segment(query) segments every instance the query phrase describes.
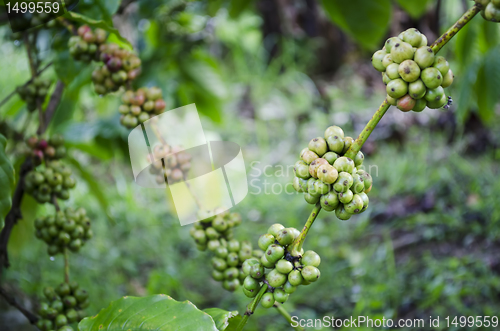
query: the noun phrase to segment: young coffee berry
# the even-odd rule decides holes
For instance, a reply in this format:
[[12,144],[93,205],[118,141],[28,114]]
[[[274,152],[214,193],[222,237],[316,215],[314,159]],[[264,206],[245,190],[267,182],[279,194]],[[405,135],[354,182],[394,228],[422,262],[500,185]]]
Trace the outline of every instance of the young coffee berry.
[[52,301],[56,299],[57,297],[56,291],[51,287],[46,287],[43,289],[43,293],[46,298],[50,301]]
[[402,40],[400,38],[396,37],[392,37],[388,39],[387,40],[384,45],[387,53],[390,53],[392,49],[393,46],[397,44],[402,42]]
[[398,70],[399,74],[403,80],[409,83],[416,81],[420,76],[421,71],[417,63],[412,60],[404,60],[399,66]]
[[225,279],[224,272],[223,272],[216,270],[212,270],[212,278],[216,281],[223,281]]
[[274,305],[275,301],[273,294],[274,293],[266,292],[262,297],[261,301],[261,305],[265,308],[270,308]]
[[442,56],[436,56],[433,65],[434,68],[438,69],[443,77],[447,74],[450,69],[450,66],[447,60]]
[[274,297],[276,301],[282,303],[282,304],[286,302],[289,296],[288,292],[287,294],[283,289],[276,289],[273,294]]
[[340,154],[342,153],[344,146],[344,138],[336,135],[332,135],[328,137],[327,136],[326,140],[330,151]]
[[284,259],[281,259],[276,263],[275,268],[278,272],[282,274],[286,274],[290,273],[293,269],[293,264],[290,262]]
[[406,83],[403,79],[399,78],[393,80],[387,84],[386,91],[388,95],[396,99],[398,99],[407,94],[408,90],[408,83]]
[[69,285],[70,284],[65,283],[61,283],[55,290],[58,295],[62,297],[66,296],[70,294],[71,289]]
[[323,157],[326,161],[327,160],[330,165],[333,165],[334,161],[340,157],[337,153],[333,152],[328,152],[323,155]]
[[240,284],[239,280],[237,279],[233,279],[231,280],[225,280],[223,283],[223,288],[229,291],[233,292],[237,290],[239,288]]
[[354,194],[363,192],[365,188],[364,189],[364,185],[363,178],[357,173],[351,176],[353,176],[353,184],[351,188]]
[[404,112],[408,112],[413,109],[416,103],[416,100],[412,98],[411,97],[409,94],[406,95],[397,100],[397,108]]
[[322,208],[323,208],[328,211],[332,211],[338,206],[339,202],[337,193],[333,192],[328,192],[330,193],[321,196],[320,201]]
[[204,230],[198,230],[194,232],[193,237],[196,243],[202,245],[206,243],[207,242],[207,238]]
[[[275,223],[268,228],[267,233],[272,235],[272,236],[276,237],[278,233],[278,231],[284,229],[284,226],[282,224],[276,223]],[[261,249],[265,249],[263,248],[261,247]],[[267,250],[267,247],[266,248]]]
[[224,259],[226,259],[228,255],[228,251],[226,247],[223,247],[221,246],[216,249],[215,250],[215,256]]
[[250,266],[249,274],[252,278],[259,279],[263,277],[264,275],[264,266],[260,263],[258,264],[254,264]]
[[287,275],[281,273],[276,270],[278,269],[272,269],[271,272],[266,275],[266,280],[268,281],[269,285],[276,288],[281,286],[285,284],[287,280]]
[[220,241],[218,240],[211,240],[206,244],[207,248],[211,251],[215,251],[219,246],[220,248]]
[[442,85],[440,85],[444,88],[446,88],[452,85],[454,79],[454,75],[451,69],[450,69],[446,75],[444,75]]
[[298,286],[302,284],[303,278],[300,271],[298,270],[292,270],[288,275],[288,282],[293,286]]
[[239,275],[239,272],[237,268],[233,267],[232,267],[230,268],[229,268],[224,271],[224,275],[225,279],[230,280],[237,279]]
[[240,249],[240,242],[234,239],[233,239],[228,242],[228,251],[231,252],[238,252]]
[[386,54],[383,59],[382,61],[382,65],[386,68],[391,64],[393,63],[392,57],[391,54]]
[[243,283],[243,287],[248,290],[250,291],[252,290],[256,290],[260,288],[260,285],[258,281],[250,276],[247,276],[244,281]]
[[363,170],[358,170],[357,173],[358,174],[363,177],[363,181],[365,186],[365,190],[371,187],[373,180],[370,174],[367,172]]
[[310,250],[308,251],[307,251],[302,255],[301,262],[304,266],[310,266],[317,267],[320,265],[321,261],[321,259],[319,255],[315,252],[311,250]]
[[436,88],[441,85],[443,81],[443,77],[439,70],[433,67],[429,67],[429,68],[424,69],[421,74],[421,79],[426,86],[427,88],[432,89]]
[[313,195],[309,193],[305,193],[304,196],[305,201],[309,204],[315,205],[320,199],[321,195]]
[[267,260],[266,255],[267,254],[263,254],[260,259],[261,264],[266,268],[271,269],[269,268],[274,268],[275,264],[274,262],[271,262]]
[[421,70],[422,70],[431,66],[434,64],[435,56],[434,52],[433,51],[430,47],[424,46],[425,47],[420,47],[416,50],[414,58],[414,61],[417,63]]
[[61,327],[68,324],[68,323],[67,319],[65,315],[60,314],[59,316],[58,314],[55,320],[55,324],[57,327]]
[[355,157],[354,160],[355,166],[358,167],[362,165],[364,160],[364,155],[360,150]]
[[[261,235],[258,240],[258,244],[259,248],[263,250],[267,250],[268,247],[275,242],[275,237],[272,235],[268,233]],[[280,231],[279,229],[278,231]]]
[[426,87],[421,79],[418,79],[408,85],[408,94],[415,100],[423,98],[427,91]]
[[368,208],[369,204],[369,199],[366,193],[363,192],[358,194],[362,200],[363,202],[363,206],[361,210],[359,211],[360,213],[365,211]]
[[318,180],[314,182],[314,187],[313,189],[315,193],[311,192],[312,195],[317,194],[320,196],[324,194],[327,194],[330,190],[330,185],[322,182],[323,181]]
[[428,89],[426,94],[425,97],[424,97],[427,102],[433,102],[441,100],[445,94],[443,87],[439,86],[437,88],[429,89]]
[[222,271],[226,270],[227,269],[227,265],[226,261],[220,258],[215,257],[211,259],[212,265],[212,266],[215,270]]
[[412,59],[414,55],[414,51],[412,45],[403,41],[404,42],[398,43],[397,43],[392,47],[390,52],[392,59],[394,63],[401,63],[406,60],[411,59]]
[[250,298],[252,298],[256,296],[258,292],[257,290],[248,290],[245,288],[243,288],[243,291],[246,296]]
[[297,288],[296,286],[291,285],[289,281],[288,281],[284,284],[283,288],[286,293],[290,294],[295,292]]
[[65,314],[69,323],[72,323],[77,321],[78,319],[78,314],[76,310],[74,309],[68,309]]
[[345,211],[345,210],[342,204],[341,204],[335,209],[335,213],[336,217],[340,219],[341,220],[349,220],[351,216],[351,214]]
[[353,178],[351,174],[347,172],[340,172],[337,180],[334,184],[333,187],[335,191],[340,193],[348,191],[353,184]]
[[274,263],[276,262],[284,256],[284,249],[283,247],[279,245],[274,244],[269,246],[265,254],[268,261]]
[[343,204],[347,204],[351,202],[353,198],[354,195],[352,191],[350,190],[345,191],[347,192],[342,192],[338,194],[339,201]]
[[415,47],[419,47],[422,41],[422,36],[421,32],[414,28],[411,28],[403,32],[403,41],[410,44],[411,46]]
[[447,104],[448,100],[444,94],[443,94],[440,100],[431,101],[427,101],[427,107],[431,109],[437,109],[441,108]]
[[70,308],[75,307],[77,305],[77,301],[75,297],[73,296],[67,295],[69,296],[65,296],[62,301],[65,307]]
[[382,50],[379,50],[374,53],[371,60],[372,62],[373,67],[377,70],[381,72],[384,72],[385,68],[382,62],[386,54],[386,52]]
[[295,163],[294,170],[296,176],[302,179],[309,179],[311,176],[309,172],[309,167],[304,161],[300,160]]
[[344,138],[344,133],[342,129],[338,126],[330,126],[325,130],[324,137],[326,139],[331,136],[338,136],[336,137]]
[[415,112],[420,112],[424,110],[427,105],[427,101],[424,99],[418,99],[420,100],[416,100],[416,103],[413,109],[411,109]]
[[238,265],[240,260],[238,254],[234,252],[230,252],[226,258],[226,261],[229,267],[234,267]]
[[317,170],[317,175],[320,180],[324,183],[328,184],[332,184],[336,181],[338,177],[338,173],[337,169],[329,164],[325,164],[320,166]]
[[279,244],[283,246],[287,246],[291,244],[293,242],[294,238],[293,234],[288,228],[284,228],[284,229],[279,230],[277,234],[276,239],[279,243]]
[[74,294],[74,296],[79,303],[82,302],[88,298],[88,292],[86,290],[82,289],[76,289],[73,294]]
[[321,138],[322,137],[318,137],[313,139],[309,142],[308,148],[319,156],[321,157],[323,155],[328,151],[328,147],[326,142],[325,139]]
[[311,163],[309,166],[309,172],[312,177],[317,178],[318,178],[318,176],[317,171],[320,166],[325,165],[329,165],[328,161],[322,158],[318,158],[311,162]]
[[213,220],[212,225],[212,227],[219,232],[223,232],[227,230],[228,226],[227,222],[222,217],[218,216]]
[[334,162],[333,167],[335,167],[338,171],[339,172],[343,172],[352,173],[355,167],[355,164],[353,160],[347,157],[340,157]]
[[45,319],[41,319],[36,322],[36,327],[41,330],[44,331],[49,331],[53,329],[53,324],[51,320]]
[[319,269],[313,266],[307,266],[303,268],[301,272],[302,277],[307,281],[311,282],[315,282],[318,278],[319,280],[320,274]]
[[363,207],[363,201],[359,194],[354,194],[353,198],[352,199],[349,203],[345,204],[344,205],[345,210],[349,213],[353,214],[355,213],[359,213]]

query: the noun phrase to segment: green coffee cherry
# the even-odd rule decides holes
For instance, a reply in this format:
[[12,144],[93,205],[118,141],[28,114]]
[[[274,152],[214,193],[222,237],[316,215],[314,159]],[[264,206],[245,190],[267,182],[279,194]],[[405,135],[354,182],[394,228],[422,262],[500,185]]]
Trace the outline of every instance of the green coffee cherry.
[[212,267],[216,270],[221,271],[223,271],[227,269],[227,265],[226,261],[220,258],[215,257],[211,259],[212,263]]
[[301,157],[303,161],[307,164],[313,163],[312,162],[316,159],[320,157],[315,153],[309,150],[308,150],[301,152]]
[[240,284],[239,280],[237,279],[234,279],[230,280],[225,280],[223,283],[223,288],[229,291],[233,292],[239,288]]
[[392,37],[388,39],[387,40],[385,43],[386,52],[389,53],[391,52],[393,46],[397,44],[402,42],[403,41],[399,38],[395,37]]
[[335,209],[335,215],[341,220],[349,220],[351,216],[351,214],[350,214],[344,209],[343,205],[338,205],[340,206]]
[[302,269],[301,274],[304,279],[309,282],[313,282],[317,281],[318,278],[319,280],[320,274],[319,269],[313,266],[307,266]]
[[298,270],[292,270],[288,275],[288,282],[293,286],[298,286],[302,284],[303,278],[300,271]]
[[329,165],[328,161],[322,158],[316,158],[309,166],[309,171],[310,175],[314,178],[318,178],[317,170],[320,166],[325,165]]
[[313,139],[309,142],[308,148],[319,156],[321,157],[323,155],[328,151],[328,147],[326,142],[325,139],[321,138],[322,137],[318,137]]
[[353,198],[354,195],[352,191],[350,190],[345,191],[347,192],[342,192],[338,194],[339,201],[343,204],[347,204],[351,202]]
[[[268,233],[261,235],[258,240],[258,244],[259,248],[263,250],[267,250],[268,247],[275,242],[275,237],[272,235]],[[280,231],[284,229],[283,227],[283,229],[277,231]]]
[[445,105],[447,104],[447,99],[445,95],[443,94],[442,98],[439,100],[434,101],[430,102],[428,100],[427,105],[427,107],[433,109],[437,109],[441,108]]
[[484,18],[489,21],[496,22],[500,22],[500,6],[494,4],[497,3],[492,0],[486,7],[482,13]]
[[349,203],[344,205],[345,210],[349,213],[353,214],[355,213],[359,213],[362,209],[364,205],[363,203],[363,199],[361,198],[359,194],[354,194],[353,198],[352,199]]
[[412,110],[415,112],[420,112],[424,110],[427,105],[427,101],[424,99],[417,99],[414,108]]
[[344,138],[341,137],[336,135],[333,135],[326,138],[327,143],[330,150],[331,151],[340,154],[343,152],[344,144]]
[[434,68],[438,69],[443,77],[447,74],[450,69],[450,66],[447,60],[442,56],[436,56],[433,65]]
[[337,169],[329,164],[327,165],[321,165],[317,170],[317,174],[319,179],[324,183],[328,184],[332,184],[336,181],[338,177],[338,173]]
[[399,66],[398,70],[399,74],[403,80],[409,83],[416,81],[420,76],[421,71],[417,63],[412,60],[404,60]]
[[351,137],[345,137],[344,140],[344,147],[342,153],[345,154],[347,152],[354,142],[354,139]]
[[287,280],[287,275],[281,273],[276,270],[278,269],[272,269],[270,273],[266,275],[266,280],[268,281],[269,285],[276,288],[281,286],[285,284]]
[[279,230],[277,234],[276,239],[279,243],[279,244],[283,246],[287,246],[291,244],[293,242],[294,238],[293,234],[288,228],[284,228],[284,229]]
[[293,270],[293,264],[290,262],[284,259],[281,259],[276,263],[275,268],[279,273],[283,274],[287,274]]
[[432,89],[436,88],[441,85],[443,81],[443,77],[439,70],[433,67],[429,67],[429,68],[424,69],[421,74],[421,78],[423,82],[426,86],[427,88]]
[[385,72],[390,80],[396,79],[401,77],[399,73],[399,69],[400,65],[396,63],[391,63],[393,64],[388,65]]
[[[282,224],[276,223],[275,223],[268,228],[267,233],[272,235],[272,236],[276,237],[279,231],[285,228]],[[267,249],[267,247],[265,248],[260,248],[263,249]]]
[[248,290],[245,288],[243,288],[243,291],[246,296],[250,298],[252,298],[256,296],[258,292],[255,290]]
[[385,71],[383,74],[382,72],[382,78],[384,79],[382,79],[384,84],[387,85],[391,80],[387,75]]
[[369,199],[366,193],[363,192],[358,194],[360,198],[361,198],[363,202],[363,206],[361,210],[359,211],[360,213],[365,211],[368,208],[369,204]]
[[[226,259],[228,266],[232,267],[236,267],[239,263],[240,259],[238,254],[234,252],[230,252],[232,253],[229,253]],[[250,258],[251,256],[251,251],[250,253]]]
[[289,296],[288,292],[287,294],[283,289],[275,289],[273,295],[276,301],[282,303],[282,304],[286,302]]
[[248,290],[250,291],[252,290],[256,290],[260,288],[260,285],[258,281],[250,276],[247,276],[244,281],[243,283],[243,287]]
[[442,99],[445,93],[443,87],[439,86],[436,88],[432,89],[428,89],[426,94],[424,98],[428,102],[438,101]]
[[326,139],[331,136],[335,136],[339,137],[343,139],[344,137],[344,133],[342,129],[338,126],[329,126],[325,131],[324,138]]
[[396,99],[398,99],[407,94],[408,90],[408,83],[406,83],[403,79],[399,78],[393,80],[387,84],[386,90],[388,95]]
[[353,178],[351,174],[347,172],[340,172],[337,180],[334,184],[333,187],[336,192],[345,192],[349,190],[349,189],[353,184]]
[[265,308],[269,308],[273,306],[275,302],[275,300],[273,294],[269,292],[266,292],[262,297],[261,301],[261,305]]
[[347,157],[340,157],[334,162],[333,167],[335,167],[338,171],[339,172],[343,172],[352,173],[355,167],[355,164],[353,160]]
[[233,239],[228,242],[228,251],[231,252],[238,252],[240,249],[240,244],[238,240]]
[[448,87],[452,84],[454,79],[454,75],[451,69],[450,69],[446,75],[444,75],[442,85],[443,88],[447,88]]
[[333,165],[334,161],[340,157],[337,153],[333,152],[328,152],[323,155],[323,157],[326,161],[327,160],[330,165]]
[[239,275],[239,272],[237,268],[233,267],[229,268],[224,271],[224,278],[228,280],[230,280],[237,279]]
[[391,97],[388,95],[386,95],[386,99],[389,104],[395,106],[397,105],[397,101],[396,99]]
[[372,64],[375,69],[381,72],[385,71],[385,68],[382,62],[386,54],[386,52],[382,50],[379,50],[374,53],[371,60],[372,60]]
[[390,54],[386,54],[383,59],[382,61],[382,65],[386,68],[391,64],[393,63],[392,56]]
[[271,269],[269,268],[274,268],[275,264],[276,263],[268,261],[265,254],[261,256],[260,261],[262,265],[266,268]]
[[243,274],[248,276],[250,273],[250,269],[253,265],[257,265],[261,263],[259,259],[255,258],[251,258],[246,260],[245,260],[242,265],[242,270]]
[[330,185],[326,184],[319,180],[318,180],[314,182],[314,186],[313,190],[315,191],[309,193],[313,194],[317,194],[320,196],[329,192],[330,190]]
[[354,194],[363,192],[365,188],[364,189],[364,184],[363,177],[356,173],[357,174],[352,175],[353,179],[353,184],[351,188]]
[[411,46],[415,47],[419,47],[422,42],[422,34],[416,29],[414,27],[403,32],[403,41],[410,44]]
[[[300,193],[301,192],[307,192],[307,185],[308,183],[306,179],[303,179],[298,177],[294,177],[293,182],[293,186],[296,191]],[[308,169],[307,172],[309,175]]]
[[417,79],[417,80],[409,84],[408,89],[408,93],[413,99],[417,100],[422,98],[425,96],[427,89],[425,85],[421,79]]
[[65,315],[60,314],[59,316],[58,314],[55,320],[55,324],[57,327],[61,327],[67,324],[69,324],[68,323],[67,319]]
[[303,179],[309,179],[311,176],[309,172],[309,167],[304,161],[300,160],[295,163],[294,170],[296,176]]
[[305,193],[304,196],[305,201],[309,204],[313,204],[313,205],[317,203],[320,199],[321,195],[314,195],[314,196],[309,193]]
[[322,195],[320,200],[321,202],[321,206],[327,210],[332,211],[337,207],[339,203],[338,196],[335,192],[329,192],[328,194]]
[[258,279],[259,279],[264,276],[264,267],[263,265],[259,263],[260,264],[255,264],[250,267],[249,275],[253,278]]
[[394,63],[401,63],[406,60],[411,59],[412,59],[414,55],[414,51],[412,46],[409,43],[403,42],[399,43],[396,43],[391,49],[391,56]]
[[354,160],[355,166],[358,167],[362,165],[364,160],[364,155],[360,150],[355,157]]
[[276,262],[284,256],[284,249],[283,247],[279,245],[274,244],[269,246],[265,254],[268,261],[274,263]]
[[291,285],[289,281],[287,281],[283,287],[284,291],[289,294],[291,294],[295,292],[297,288],[296,286]]
[[310,266],[317,267],[320,265],[321,261],[321,259],[319,255],[315,252],[311,250],[309,250],[304,253],[302,257],[301,262],[304,266]]

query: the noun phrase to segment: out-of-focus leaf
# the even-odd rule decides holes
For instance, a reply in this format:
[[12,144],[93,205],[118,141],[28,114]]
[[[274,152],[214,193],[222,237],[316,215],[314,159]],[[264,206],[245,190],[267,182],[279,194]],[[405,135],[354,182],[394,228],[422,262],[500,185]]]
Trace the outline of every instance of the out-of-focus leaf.
[[481,60],[477,60],[473,62],[466,68],[464,70],[463,76],[460,77],[460,82],[458,86],[457,92],[458,96],[457,105],[457,118],[460,123],[464,123],[468,117],[469,113],[469,109],[471,105],[471,101],[473,100],[474,84],[476,83],[478,72],[481,66]]
[[95,28],[100,28],[105,30],[110,33],[115,34],[118,39],[122,42],[132,47],[130,43],[126,38],[122,37],[120,33],[117,29],[110,25],[106,22],[102,20],[96,20],[80,14],[73,12],[69,12],[63,16],[67,18],[67,19],[88,25]]
[[82,70],[89,67],[89,65],[79,61],[76,61],[70,56],[68,48],[65,48],[61,51],[57,52],[54,62],[54,67],[58,78],[64,82],[67,87],[77,76],[81,74]]
[[114,15],[120,6],[121,0],[94,0],[94,2],[101,10],[106,21],[112,21],[112,15]]
[[229,321],[239,315],[238,311],[227,311],[222,309],[216,308],[207,308],[209,309],[204,309],[203,311],[211,316],[215,323],[218,330],[220,331],[227,330],[227,329],[229,325]]
[[374,49],[380,46],[380,42],[387,30],[388,25],[390,21],[391,12],[392,8],[390,0],[380,0],[376,1],[370,0],[353,0],[349,1],[341,0],[322,0],[321,3],[323,7],[332,21],[364,47],[370,49]]
[[469,24],[464,27],[456,37],[455,49],[454,53],[459,63],[464,66],[471,62],[473,55],[476,50],[477,40],[477,27],[473,24]]
[[189,301],[179,302],[164,294],[145,297],[125,297],[113,302],[106,308],[102,310],[95,316],[86,318],[81,321],[78,327],[80,331],[90,331],[111,330],[109,331],[146,330],[171,331],[178,330],[201,331],[218,331],[211,316],[200,310],[193,304]]
[[420,18],[426,11],[428,7],[430,2],[432,2],[432,0],[397,0],[397,2],[400,6],[402,8],[413,18],[416,19]]
[[252,0],[243,0],[239,1],[232,1],[230,4],[229,10],[229,14],[233,19],[238,18],[241,13],[254,1]]
[[73,166],[78,172],[80,176],[87,184],[92,194],[96,199],[111,223],[116,223],[112,217],[109,212],[109,203],[107,197],[103,193],[101,185],[97,181],[92,173],[90,172],[84,167],[74,158],[67,158],[67,161],[73,165]]
[[498,46],[490,50],[486,55],[482,66],[478,72],[478,75],[475,87],[477,98],[479,115],[484,124],[490,123],[495,114],[495,106],[499,99],[498,88],[500,85],[500,57],[498,56],[500,48]]
[[0,188],[1,186],[0,195],[0,228],[3,228],[4,222],[5,217],[11,208],[12,204],[12,200],[11,196],[12,192],[15,182],[14,177],[15,173],[12,164],[9,159],[5,153],[6,143],[7,145],[7,140],[4,136],[0,134]]

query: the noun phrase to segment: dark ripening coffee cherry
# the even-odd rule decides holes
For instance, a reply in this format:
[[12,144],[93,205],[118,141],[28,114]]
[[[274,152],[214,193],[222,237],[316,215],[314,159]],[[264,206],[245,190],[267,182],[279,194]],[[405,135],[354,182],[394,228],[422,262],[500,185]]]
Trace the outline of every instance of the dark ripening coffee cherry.
[[344,137],[344,133],[342,129],[338,126],[329,126],[325,131],[324,138],[326,139],[331,136],[335,136],[339,137],[343,139]]
[[266,292],[262,297],[261,301],[261,305],[265,308],[270,308],[274,305],[275,301],[273,294],[269,292]]
[[416,100],[412,98],[411,97],[411,96],[407,94],[399,99],[398,98],[397,105],[398,109],[399,109],[404,112],[407,112],[413,109],[416,103]]
[[325,139],[321,138],[322,137],[318,137],[313,139],[309,142],[308,148],[319,156],[321,157],[323,155],[328,151],[328,147],[326,142]]

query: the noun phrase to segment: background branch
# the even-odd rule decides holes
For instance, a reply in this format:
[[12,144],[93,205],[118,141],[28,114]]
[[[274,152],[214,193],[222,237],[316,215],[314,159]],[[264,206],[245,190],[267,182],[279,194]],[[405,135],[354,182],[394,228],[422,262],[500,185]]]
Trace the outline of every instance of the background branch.
[[16,308],[29,320],[31,324],[35,324],[38,320],[39,318],[34,314],[28,310],[18,303],[14,297],[7,292],[4,288],[0,287],[0,295],[3,296],[6,301],[11,305]]

